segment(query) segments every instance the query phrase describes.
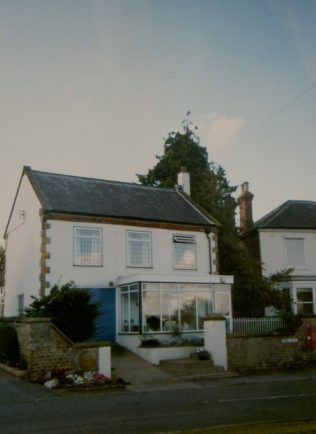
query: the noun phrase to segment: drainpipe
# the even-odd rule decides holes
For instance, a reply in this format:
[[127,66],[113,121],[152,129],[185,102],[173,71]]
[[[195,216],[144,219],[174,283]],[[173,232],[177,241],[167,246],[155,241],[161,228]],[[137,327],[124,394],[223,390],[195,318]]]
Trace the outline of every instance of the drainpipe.
[[205,232],[208,240],[209,252],[209,274],[212,275],[212,270],[213,272],[212,265],[212,250],[211,239],[210,232],[206,231]]

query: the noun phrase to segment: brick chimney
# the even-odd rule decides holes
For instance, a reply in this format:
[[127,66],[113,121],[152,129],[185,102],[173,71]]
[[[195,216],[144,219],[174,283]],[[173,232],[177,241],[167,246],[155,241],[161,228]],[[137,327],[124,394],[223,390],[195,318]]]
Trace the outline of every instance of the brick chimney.
[[241,190],[241,195],[239,196],[238,201],[240,216],[240,233],[242,234],[246,232],[251,226],[253,224],[252,207],[252,201],[254,196],[249,190],[249,184],[248,182],[244,182],[241,186],[242,192]]
[[190,174],[187,170],[185,166],[181,166],[180,172],[178,174],[177,178],[177,182],[178,186],[182,188],[182,189],[186,194],[190,196]]

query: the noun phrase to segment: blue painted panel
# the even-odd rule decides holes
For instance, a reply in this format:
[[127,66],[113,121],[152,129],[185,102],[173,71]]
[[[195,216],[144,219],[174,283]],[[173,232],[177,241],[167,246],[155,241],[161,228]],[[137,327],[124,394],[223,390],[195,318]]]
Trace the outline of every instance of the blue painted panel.
[[89,339],[90,341],[105,340],[115,342],[116,328],[116,316],[115,297],[115,293],[116,289],[112,287],[110,288],[89,288],[90,298],[92,302],[97,302],[99,306],[99,315],[96,320],[96,329],[94,335]]

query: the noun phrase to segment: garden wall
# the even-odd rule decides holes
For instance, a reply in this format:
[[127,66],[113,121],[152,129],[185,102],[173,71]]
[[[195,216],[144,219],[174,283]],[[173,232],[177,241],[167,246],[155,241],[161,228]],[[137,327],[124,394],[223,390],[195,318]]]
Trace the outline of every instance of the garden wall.
[[[303,323],[296,333],[290,336],[273,336],[261,337],[231,336],[227,336],[228,368],[235,371],[260,370],[269,369],[282,369],[292,367],[316,366],[316,317],[303,319]],[[306,330],[308,325],[311,325],[313,337],[313,349],[308,349],[306,343]]]
[[57,368],[64,368],[69,370],[84,371],[97,371],[111,378],[111,348],[109,343],[105,342],[99,342],[95,343],[87,342],[75,344],[64,335],[58,328],[53,325],[49,319],[43,318],[22,318],[16,320],[6,321],[6,323],[11,325],[15,328],[17,332],[21,355],[27,366],[27,368],[30,378],[35,377]]

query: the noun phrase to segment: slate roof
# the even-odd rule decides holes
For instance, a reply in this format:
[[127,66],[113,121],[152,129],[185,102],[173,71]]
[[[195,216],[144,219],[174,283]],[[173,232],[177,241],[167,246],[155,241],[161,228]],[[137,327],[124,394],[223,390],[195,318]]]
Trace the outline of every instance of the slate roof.
[[74,176],[37,171],[25,166],[24,171],[31,183],[44,211],[48,213],[60,213],[90,216],[97,216],[128,219],[206,226],[217,226],[217,221],[202,211],[185,195],[175,189],[170,189],[144,186],[137,184]]
[[275,209],[257,221],[250,230],[263,228],[288,229],[316,229],[316,202],[312,201],[292,200],[288,200],[280,206]]

